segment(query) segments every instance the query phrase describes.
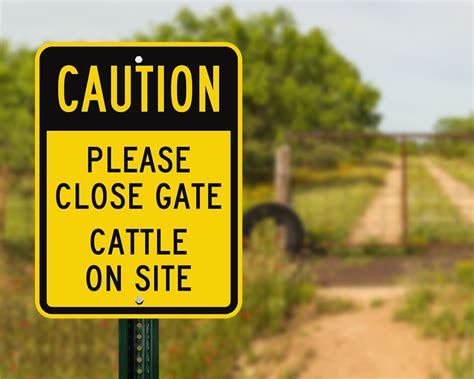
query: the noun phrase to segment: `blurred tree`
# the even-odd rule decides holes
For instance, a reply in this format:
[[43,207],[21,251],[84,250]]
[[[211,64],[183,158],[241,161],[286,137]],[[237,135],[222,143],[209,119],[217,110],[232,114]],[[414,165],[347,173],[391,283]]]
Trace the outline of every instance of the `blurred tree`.
[[381,116],[374,111],[380,96],[379,92],[369,84],[363,82],[356,67],[337,52],[320,29],[315,28],[306,33],[300,33],[291,14],[287,10],[279,9],[270,14],[266,13],[259,14],[243,19],[238,17],[230,6],[226,6],[218,9],[209,16],[198,17],[189,9],[182,9],[172,22],[159,24],[152,27],[150,31],[137,33],[133,38],[142,41],[227,41],[236,44],[244,55],[244,101],[245,139],[275,141],[287,130],[372,130],[376,128]]
[[434,130],[438,133],[474,133],[474,111],[466,117],[445,117],[438,120],[434,126]]
[[[456,138],[443,138],[434,140],[426,145],[427,152],[428,151],[441,154],[446,157],[460,157],[465,158],[470,157],[470,159],[474,159],[474,152],[472,144],[472,138],[467,138],[463,136]],[[438,120],[434,126],[435,133],[460,134],[467,134],[474,135],[474,111],[465,117],[445,117]]]
[[0,166],[5,164],[15,171],[32,171],[34,166],[34,53],[26,49],[19,49],[13,52],[6,41],[0,41]]
[[[369,84],[363,82],[357,68],[337,52],[320,29],[315,28],[306,33],[299,32],[292,16],[287,10],[279,9],[272,13],[262,13],[243,19],[238,17],[231,7],[222,7],[208,16],[199,17],[186,8],[180,11],[172,22],[155,25],[150,31],[136,34],[133,39],[145,41],[227,41],[235,43],[244,54],[244,114],[246,126],[244,136],[245,140],[275,142],[288,130],[375,130],[380,118],[375,108],[380,96],[378,91]],[[0,164],[7,162],[14,171],[30,171],[34,166],[34,52],[23,48],[14,50],[4,41],[0,41],[0,145]],[[271,149],[265,148],[266,153],[271,154]]]

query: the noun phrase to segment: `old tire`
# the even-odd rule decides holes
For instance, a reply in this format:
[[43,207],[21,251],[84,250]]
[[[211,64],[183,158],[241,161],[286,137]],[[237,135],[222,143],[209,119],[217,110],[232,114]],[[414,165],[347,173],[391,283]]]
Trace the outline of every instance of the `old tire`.
[[244,238],[249,238],[255,226],[262,221],[266,219],[273,219],[277,225],[285,228],[286,234],[286,250],[294,254],[300,252],[303,246],[304,231],[302,223],[298,216],[290,207],[276,203],[265,203],[256,206],[248,210],[243,217],[243,234]]

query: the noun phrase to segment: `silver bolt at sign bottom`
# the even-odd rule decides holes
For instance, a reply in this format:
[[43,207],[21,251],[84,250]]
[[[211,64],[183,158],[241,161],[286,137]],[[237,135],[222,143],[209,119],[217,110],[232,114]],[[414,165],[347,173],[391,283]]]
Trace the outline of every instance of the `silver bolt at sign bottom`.
[[135,301],[137,305],[141,305],[144,301],[144,300],[141,296],[137,296]]

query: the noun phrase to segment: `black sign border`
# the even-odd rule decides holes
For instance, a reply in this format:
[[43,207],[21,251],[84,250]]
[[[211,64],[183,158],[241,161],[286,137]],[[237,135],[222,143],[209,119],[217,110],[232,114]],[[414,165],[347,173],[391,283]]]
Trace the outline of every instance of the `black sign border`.
[[[102,315],[105,318],[129,318],[136,315],[140,316],[178,318],[201,318],[223,318],[232,317],[239,311],[242,302],[241,263],[241,218],[240,189],[242,182],[242,157],[241,153],[242,135],[242,57],[240,51],[235,45],[226,42],[144,43],[86,43],[49,43],[42,46],[37,52],[35,59],[35,94],[36,174],[36,235],[35,239],[36,261],[35,275],[36,279],[35,300],[38,311],[44,316],[50,318],[72,318],[76,316],[84,318]],[[126,307],[51,307],[47,302],[47,291],[46,284],[47,273],[46,208],[46,176],[47,128],[40,125],[39,117],[40,105],[39,92],[40,82],[39,78],[41,53],[50,48],[61,47],[122,47],[210,47],[230,49],[235,53],[237,61],[238,90],[237,103],[237,130],[230,130],[231,136],[231,242],[230,250],[231,256],[230,278],[231,284],[230,304],[225,307],[214,307],[210,306],[198,307],[148,307],[144,306]],[[54,128],[60,130],[100,131],[101,129],[85,125],[81,128]],[[180,129],[161,128],[156,132],[165,131],[184,131],[197,130],[193,128],[180,127]],[[133,127],[129,129],[119,129],[133,131],[150,130]],[[215,128],[211,129],[199,128],[199,131],[215,131],[220,130]]]

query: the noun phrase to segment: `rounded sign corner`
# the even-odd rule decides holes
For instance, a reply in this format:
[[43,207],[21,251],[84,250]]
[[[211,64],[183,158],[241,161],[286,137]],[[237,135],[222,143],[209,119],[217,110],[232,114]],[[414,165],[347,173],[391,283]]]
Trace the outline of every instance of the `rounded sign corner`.
[[231,42],[224,42],[223,41],[222,46],[227,48],[231,50],[235,53],[236,56],[240,66],[242,65],[243,60],[243,56],[241,51],[238,47],[238,46]]
[[54,314],[50,312],[50,308],[45,301],[37,296],[35,298],[35,306],[38,313],[43,317],[48,319],[52,319],[57,318]]
[[59,46],[58,43],[52,42],[47,42],[42,45],[36,50],[35,57],[35,61],[38,63],[41,57],[45,51],[53,47],[57,47]]

